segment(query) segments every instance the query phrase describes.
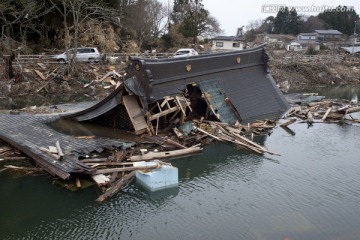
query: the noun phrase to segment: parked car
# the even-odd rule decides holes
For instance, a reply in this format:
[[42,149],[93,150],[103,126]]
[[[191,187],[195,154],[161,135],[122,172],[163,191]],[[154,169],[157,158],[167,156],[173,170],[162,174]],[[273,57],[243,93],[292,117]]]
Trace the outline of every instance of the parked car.
[[[87,62],[91,62],[91,63],[99,61],[101,56],[97,48],[93,47],[79,47],[81,48],[77,48],[77,52],[76,57],[77,61]],[[67,60],[67,56],[66,52],[62,53],[63,54],[55,55],[54,57],[57,61],[62,62],[64,63],[69,61],[72,57],[73,55],[74,49],[69,49],[68,52],[69,60],[68,58]]]
[[183,57],[195,56],[198,55],[198,52],[195,50],[191,48],[182,48],[184,49],[179,49],[175,52],[173,56],[174,58]]

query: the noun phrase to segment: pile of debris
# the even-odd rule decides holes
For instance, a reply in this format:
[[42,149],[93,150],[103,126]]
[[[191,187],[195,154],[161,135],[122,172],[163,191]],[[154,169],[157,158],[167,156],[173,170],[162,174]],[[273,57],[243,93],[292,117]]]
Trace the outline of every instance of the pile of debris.
[[[134,179],[136,171],[147,171],[160,168],[168,163],[162,162],[165,160],[201,153],[203,149],[201,145],[210,143],[214,141],[233,144],[238,147],[245,148],[260,154],[266,153],[273,154],[277,154],[268,150],[251,140],[254,135],[265,134],[276,125],[274,121],[267,121],[244,125],[238,123],[232,126],[228,124],[224,123],[206,120],[195,120],[189,121],[178,127],[174,127],[173,131],[160,133],[156,135],[143,134],[137,145],[124,150],[120,149],[109,151],[105,151],[100,154],[95,152],[85,156],[79,156],[80,162],[93,169],[90,175],[72,175],[69,181],[63,182],[57,179],[56,182],[69,189],[77,190],[89,186],[89,177],[103,192],[96,201],[101,202],[113,195]],[[4,146],[0,148],[1,171],[21,172],[26,174],[40,173],[44,173],[42,169],[38,167],[27,157],[21,154],[21,152],[9,146]],[[54,158],[54,161],[61,161],[64,156],[60,143],[56,142],[55,146],[41,147],[40,150],[48,154]],[[144,166],[135,163],[151,160],[152,164]],[[79,138],[97,138],[94,136],[80,136]],[[166,99],[170,102],[173,99]],[[186,106],[185,102],[182,106]],[[153,131],[158,131],[157,128]]]
[[86,94],[92,96],[97,95],[98,99],[100,99],[107,95],[110,90],[110,93],[123,78],[125,64],[119,64],[115,65],[111,64],[98,64],[76,63],[76,67],[78,73],[73,76],[69,73],[69,65],[59,63],[42,61],[35,63],[31,62],[14,64],[15,77],[9,81],[0,88],[1,95],[6,96],[19,96],[31,93],[44,95],[49,94],[75,94],[73,93]]
[[18,172],[23,172],[27,175],[30,174],[35,174],[44,173],[42,169],[37,167],[34,167],[34,165],[31,161],[31,159],[24,155],[18,150],[8,145],[6,145],[0,141],[0,165],[2,168],[0,169],[0,173],[7,171]]
[[355,118],[350,114],[355,113],[360,111],[360,106],[358,103],[357,97],[351,100],[341,100],[327,99],[323,96],[319,96],[316,93],[306,94],[306,97],[300,100],[296,101],[292,101],[292,107],[286,115],[286,118],[291,119],[279,126],[286,127],[291,124],[296,122],[299,118],[301,123],[308,123],[310,127],[314,123],[360,123],[360,119]]

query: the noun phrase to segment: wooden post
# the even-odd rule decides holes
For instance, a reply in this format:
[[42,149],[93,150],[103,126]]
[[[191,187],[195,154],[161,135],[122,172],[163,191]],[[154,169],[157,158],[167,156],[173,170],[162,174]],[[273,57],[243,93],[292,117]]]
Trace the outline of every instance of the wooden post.
[[56,143],[56,147],[58,152],[59,160],[62,160],[64,156],[64,154],[60,146],[60,144],[58,140]]

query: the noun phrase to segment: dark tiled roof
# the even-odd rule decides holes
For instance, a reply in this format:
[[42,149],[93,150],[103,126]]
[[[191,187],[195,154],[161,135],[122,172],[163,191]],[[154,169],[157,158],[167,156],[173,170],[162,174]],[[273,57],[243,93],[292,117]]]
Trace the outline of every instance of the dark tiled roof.
[[243,41],[243,37],[229,36],[218,36],[214,38],[211,40],[215,40],[230,41]]
[[298,35],[312,36],[317,34],[315,33],[300,33]]
[[342,35],[342,33],[337,30],[330,29],[328,30],[316,30],[314,31],[320,34],[330,34],[334,35],[334,34],[338,35]]

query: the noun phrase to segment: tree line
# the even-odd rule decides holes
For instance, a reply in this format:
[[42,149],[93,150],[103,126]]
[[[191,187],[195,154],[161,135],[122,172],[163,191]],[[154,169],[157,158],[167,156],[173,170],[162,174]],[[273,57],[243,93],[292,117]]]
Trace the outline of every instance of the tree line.
[[10,0],[0,2],[0,53],[7,54],[15,49],[22,49],[22,51],[33,52],[56,48],[64,49],[75,48],[81,45],[88,44],[100,47],[103,51],[116,52],[129,48],[129,40],[136,43],[138,49],[149,50],[160,47],[164,51],[173,47],[196,44],[198,36],[212,36],[221,32],[218,22],[203,5],[202,0],[174,0],[169,7],[158,0]]
[[359,16],[353,8],[345,6],[338,6],[337,8],[324,11],[315,16],[309,16],[299,15],[296,11],[296,9],[290,9],[286,7],[281,11],[279,11],[275,17],[271,16],[263,20],[251,21],[247,27],[247,32],[246,37],[248,41],[253,41],[258,33],[277,34],[289,34],[296,35],[302,32],[313,32],[314,30],[327,29],[335,29],[349,36],[353,34],[355,30],[358,32],[356,28],[360,29],[359,24],[355,24],[359,21]]

